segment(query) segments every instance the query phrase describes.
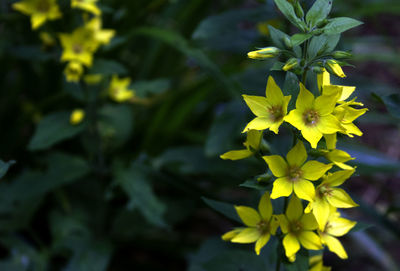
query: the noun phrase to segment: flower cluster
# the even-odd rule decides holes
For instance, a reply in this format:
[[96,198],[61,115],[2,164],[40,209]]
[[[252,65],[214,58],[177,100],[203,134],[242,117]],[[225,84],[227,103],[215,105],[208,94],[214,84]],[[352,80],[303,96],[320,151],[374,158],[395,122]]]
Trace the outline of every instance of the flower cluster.
[[[255,116],[244,128],[243,133],[247,133],[246,149],[230,151],[220,156],[223,159],[235,160],[242,159],[255,155],[264,160],[274,178],[271,192],[264,191],[259,204],[258,211],[250,207],[236,206],[236,211],[246,227],[237,228],[223,235],[223,240],[235,243],[255,243],[255,252],[260,255],[261,248],[265,245],[273,234],[282,242],[287,259],[293,263],[296,259],[296,253],[303,247],[308,250],[322,250],[325,246],[341,258],[346,260],[347,254],[338,238],[349,232],[357,223],[342,217],[339,209],[358,206],[340,186],[355,173],[355,168],[346,163],[354,158],[344,151],[336,149],[338,135],[351,137],[363,135],[361,131],[353,122],[368,110],[352,97],[356,87],[331,84],[330,75],[342,78],[346,77],[341,67],[347,63],[336,60],[336,58],[349,58],[349,53],[340,51],[332,52],[333,48],[329,50],[316,42],[328,42],[328,37],[316,37],[325,31],[335,31],[329,28],[329,20],[322,21],[317,9],[326,9],[326,16],[330,9],[328,1],[316,1],[305,18],[299,1],[293,1],[294,7],[284,1],[275,1],[279,8],[291,22],[305,33],[290,37],[270,26],[271,37],[276,46],[267,47],[247,53],[250,59],[262,60],[278,57],[279,61],[273,68],[290,74],[299,81],[289,89],[281,89],[271,75],[268,79],[265,96],[243,95],[244,101]],[[285,157],[265,152],[260,146],[264,145],[263,133],[270,131],[277,135],[284,125],[286,132],[291,131],[295,139],[292,147]],[[271,201],[282,197],[286,199],[283,212],[274,212]],[[323,266],[321,255],[310,260],[312,270],[330,269]],[[308,71],[314,71],[315,89],[306,87]],[[308,39],[315,36],[311,41],[314,47],[310,47]],[[296,101],[292,100],[292,96],[296,96]],[[298,46],[303,43],[303,48]]]

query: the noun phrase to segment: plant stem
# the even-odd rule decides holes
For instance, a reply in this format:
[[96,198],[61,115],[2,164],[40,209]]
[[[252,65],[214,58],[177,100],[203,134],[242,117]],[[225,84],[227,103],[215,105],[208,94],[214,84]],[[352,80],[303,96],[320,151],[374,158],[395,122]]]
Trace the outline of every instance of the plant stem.
[[274,270],[279,271],[280,269],[280,263],[281,265],[280,257],[277,257],[276,265],[276,269]]

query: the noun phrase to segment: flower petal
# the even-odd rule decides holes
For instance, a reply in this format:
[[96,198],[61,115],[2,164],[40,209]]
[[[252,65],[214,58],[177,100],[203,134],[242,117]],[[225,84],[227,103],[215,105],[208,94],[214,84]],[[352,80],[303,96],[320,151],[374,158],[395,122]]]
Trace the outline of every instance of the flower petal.
[[270,196],[268,192],[267,192],[265,193],[264,193],[259,202],[258,209],[261,216],[263,220],[269,221],[271,218],[273,212],[273,208],[271,203]]
[[246,229],[244,228],[237,228],[228,232],[223,235],[222,234],[222,239],[225,241],[229,241],[239,234],[243,229]]
[[326,232],[331,235],[336,236],[342,236],[348,233],[356,224],[356,222],[340,217],[335,217],[337,218],[330,219],[329,222],[330,227],[328,228]]
[[268,109],[271,105],[270,104],[265,97],[260,96],[246,95],[242,95],[246,103],[252,112],[257,116],[264,117],[268,117]]
[[279,178],[274,181],[273,186],[272,192],[271,194],[271,198],[274,199],[281,197],[288,197],[293,191],[293,182],[289,181],[287,177],[282,177],[284,178]]
[[249,122],[242,132],[247,132],[250,130],[264,130],[269,128],[273,123],[273,121],[268,117],[257,117],[255,118]]
[[334,187],[331,192],[327,199],[330,204],[338,208],[350,208],[359,206],[351,199],[351,198],[343,189],[335,188]]
[[322,134],[316,126],[304,126],[301,130],[302,136],[310,143],[312,148],[316,148],[318,143],[322,137]]
[[323,176],[332,166],[332,165],[323,164],[323,163],[313,160],[305,163],[301,168],[303,172],[302,178],[303,177],[305,179],[315,181],[313,180],[317,180]]
[[298,238],[302,246],[307,249],[313,250],[317,250],[322,249],[322,245],[320,237],[318,235],[311,231],[304,231],[299,234]]
[[286,157],[289,165],[292,166],[294,166],[301,167],[307,159],[307,153],[303,142],[299,140],[295,146],[289,151]]
[[318,112],[320,116],[325,116],[332,113],[334,109],[340,93],[339,92],[340,88],[339,88],[330,95],[323,94],[315,99],[314,107],[317,112]]
[[238,160],[242,159],[247,158],[253,155],[253,152],[250,151],[246,149],[242,150],[235,150],[227,152],[221,155],[220,156],[221,159],[228,160]]
[[266,245],[269,240],[271,235],[269,233],[261,235],[259,239],[257,241],[255,245],[255,250],[257,255],[259,255],[262,248]]
[[291,110],[288,115],[284,117],[284,121],[288,122],[289,123],[299,130],[300,130],[304,129],[305,125],[303,119],[303,111],[296,109],[292,110]]
[[299,220],[302,215],[303,215],[303,206],[300,199],[293,195],[290,200],[288,206],[286,210],[286,215],[289,221],[290,222]]
[[288,171],[288,166],[286,162],[281,156],[277,155],[274,155],[270,156],[263,156],[263,158],[266,162],[267,163],[269,168],[272,172],[274,176],[278,177],[282,177],[287,175]]
[[329,115],[323,116],[320,117],[319,122],[316,126],[319,131],[323,134],[332,134],[340,131],[344,131],[344,130],[339,121],[336,117],[330,114]]
[[315,195],[315,190],[314,186],[310,181],[302,179],[299,180],[294,182],[293,184],[293,188],[295,193],[298,198],[306,200],[312,202]]
[[329,250],[333,252],[337,255],[342,259],[347,259],[348,257],[346,252],[342,245],[338,239],[332,236],[325,234],[322,238],[323,242],[327,245]]
[[314,230],[318,228],[318,224],[316,220],[314,215],[311,213],[307,213],[302,216],[300,220],[301,224],[302,224],[303,230],[306,230],[310,231]]
[[290,259],[291,258],[297,253],[300,248],[300,246],[299,242],[297,238],[294,234],[288,233],[290,234],[285,235],[285,236],[283,239],[283,244],[285,251],[286,256]]
[[266,97],[268,101],[272,105],[282,105],[284,97],[282,92],[278,85],[276,83],[272,76],[269,76],[266,89]]
[[281,227],[281,231],[285,234],[288,233],[290,226],[289,222],[286,217],[285,215],[281,214],[280,215],[276,215],[277,220],[278,218],[280,229]]
[[257,225],[257,223],[261,221],[261,217],[260,216],[256,210],[250,207],[244,206],[235,206],[237,213],[243,222],[246,226],[253,227]]
[[262,137],[263,133],[262,131],[254,130],[249,130],[247,134],[246,142],[248,145],[250,147],[255,150],[258,150],[260,146],[260,144]]
[[325,228],[330,212],[330,206],[328,202],[324,199],[317,198],[313,203],[313,209],[312,211],[317,222],[320,230],[322,230]]
[[354,169],[352,170],[347,170],[337,171],[329,175],[323,180],[323,184],[329,185],[330,187],[334,187],[339,186],[344,183],[344,181],[348,179],[355,171]]
[[300,91],[297,98],[296,103],[296,109],[299,110],[304,111],[304,110],[312,108],[314,103],[314,95],[308,90],[305,87],[301,82],[300,84]]
[[232,239],[231,242],[238,243],[252,243],[256,241],[260,238],[261,235],[259,231],[255,228],[246,228],[243,230]]
[[336,147],[337,138],[337,134],[335,133],[331,134],[324,134],[324,136],[326,143],[326,147],[330,150],[335,149]]

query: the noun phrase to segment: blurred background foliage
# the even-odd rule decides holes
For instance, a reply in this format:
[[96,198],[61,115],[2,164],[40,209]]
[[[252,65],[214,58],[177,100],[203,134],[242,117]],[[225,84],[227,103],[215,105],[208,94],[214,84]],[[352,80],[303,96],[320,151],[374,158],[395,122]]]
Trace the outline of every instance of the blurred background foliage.
[[[114,74],[132,77],[132,87],[144,102],[119,104],[106,99],[97,99],[105,85],[83,90],[81,85],[66,82],[63,73],[64,65],[59,62],[60,46],[45,46],[29,25],[29,18],[11,9],[13,1],[3,0],[0,4],[0,142],[0,217],[0,270],[180,270],[201,271],[224,270],[270,270],[275,266],[273,257],[265,257],[277,244],[269,244],[258,258],[250,247],[223,243],[219,236],[237,224],[210,208],[229,214],[231,208],[220,201],[248,204],[256,204],[259,196],[245,186],[255,185],[254,176],[265,172],[266,167],[253,158],[238,162],[223,161],[218,156],[229,149],[238,149],[243,139],[239,135],[251,115],[241,98],[241,93],[262,95],[270,73],[282,84],[284,77],[278,72],[270,72],[269,62],[257,62],[246,59],[247,51],[270,45],[267,24],[290,33],[291,29],[271,1],[240,0],[218,1],[192,0],[137,0],[133,1],[111,0],[100,1],[104,28],[115,29],[117,34],[109,45],[103,47],[96,53],[94,64],[89,73],[102,74],[107,78]],[[347,182],[347,189],[361,206],[345,214],[360,222],[359,229],[343,241],[350,258],[343,262],[328,252],[325,262],[336,270],[398,270],[400,257],[399,198],[400,144],[399,124],[400,114],[400,2],[396,0],[335,0],[333,16],[349,16],[363,21],[364,25],[344,34],[338,49],[353,50],[355,68],[344,68],[348,78],[334,83],[357,86],[358,96],[370,110],[358,123],[365,136],[347,143],[343,141],[341,148],[356,157],[357,175]],[[79,25],[79,17],[69,9],[69,1],[59,0],[64,19],[45,24],[42,29],[54,34],[71,31]],[[69,113],[76,107],[86,108],[88,117],[81,125],[73,126],[68,123]],[[284,150],[291,139],[265,136],[268,142],[278,150]],[[303,3],[310,6],[313,1],[307,0]]]

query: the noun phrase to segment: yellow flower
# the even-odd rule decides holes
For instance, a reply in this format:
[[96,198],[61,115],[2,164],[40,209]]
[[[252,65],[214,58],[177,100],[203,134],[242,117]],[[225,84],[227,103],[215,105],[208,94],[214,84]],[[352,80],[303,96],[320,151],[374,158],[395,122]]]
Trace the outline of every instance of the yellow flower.
[[257,117],[250,122],[245,128],[243,132],[253,129],[258,130],[262,130],[269,129],[277,134],[280,126],[283,122],[283,120],[287,113],[287,109],[291,96],[284,96],[281,90],[272,77],[270,76],[268,79],[266,90],[266,97],[246,95],[242,95],[246,103],[251,110]]
[[24,0],[13,4],[13,8],[19,11],[24,14],[31,16],[31,21],[32,29],[37,29],[48,20],[55,20],[63,16],[61,12],[60,13],[59,7],[56,2],[56,0]]
[[269,240],[271,235],[275,235],[279,223],[273,215],[273,208],[271,203],[269,194],[265,193],[260,199],[258,207],[258,211],[250,207],[244,206],[235,206],[236,211],[243,222],[247,227],[238,228],[226,233],[221,238],[226,241],[230,241],[234,243],[251,243],[255,242],[255,250],[258,256],[262,248],[266,245]]
[[332,149],[330,150],[320,150],[324,153],[324,157],[330,161],[334,163],[334,164],[342,169],[347,170],[351,170],[354,168],[350,166],[345,164],[345,162],[356,159],[352,157],[347,152],[340,150],[336,149]]
[[260,59],[260,60],[268,58],[272,58],[276,56],[280,53],[280,50],[278,48],[274,47],[268,47],[253,51],[252,51],[247,54],[249,58],[254,59]]
[[61,58],[61,62],[68,61],[74,61],[79,62],[88,67],[92,66],[93,56],[92,44],[92,40],[85,39],[85,38],[80,31],[75,30],[72,34],[60,34],[59,36],[63,50]]
[[282,196],[286,197],[292,194],[293,191],[300,198],[308,201],[312,201],[314,197],[315,191],[314,185],[309,181],[314,181],[320,179],[333,165],[327,165],[314,160],[306,162],[307,158],[307,153],[302,141],[299,141],[288,153],[286,157],[286,162],[280,155],[262,156],[268,165],[273,175],[277,177],[273,184],[271,198],[275,199]]
[[117,102],[124,102],[130,99],[134,96],[134,91],[129,89],[128,88],[131,81],[130,78],[121,78],[121,79],[114,75],[112,78],[108,91],[109,95],[111,99]]
[[344,131],[339,131],[351,137],[355,135],[360,136],[362,136],[362,131],[352,122],[355,120],[359,117],[367,112],[368,108],[356,109],[350,106],[354,101],[353,99],[352,101],[346,102],[339,105],[334,109],[333,114],[340,122],[342,127],[344,128]]
[[317,255],[310,257],[309,262],[310,267],[309,271],[331,271],[331,267],[327,267],[323,265],[323,255],[321,254],[322,255]]
[[327,64],[326,69],[327,67],[328,71],[334,74],[339,77],[343,77],[342,78],[346,77],[346,76],[343,71],[341,67],[336,60],[330,59],[331,60],[327,60]]
[[336,254],[342,259],[346,259],[348,258],[347,254],[340,241],[336,238],[344,235],[347,233],[355,226],[356,222],[340,217],[340,213],[336,211],[336,208],[331,208],[327,222],[319,233],[322,243],[327,245],[328,249]]
[[350,208],[358,206],[343,189],[337,188],[339,186],[353,174],[355,170],[352,170],[348,170],[338,171],[328,175],[323,179],[322,183],[318,186],[316,190],[315,197],[312,202],[310,202],[305,211],[308,212],[312,211],[316,219],[321,231],[327,222],[331,206],[338,208]]
[[328,95],[322,95],[316,98],[314,98],[313,94],[305,88],[303,84],[300,83],[300,92],[296,101],[296,109],[292,110],[285,118],[285,120],[301,131],[302,134],[305,139],[310,142],[312,148],[316,148],[319,141],[322,137],[323,134],[332,134],[343,130],[337,118],[332,114],[336,104],[338,94]]
[[83,25],[85,26],[77,30],[82,33],[80,33],[86,40],[90,40],[92,45],[92,51],[96,51],[100,45],[104,45],[109,44],[111,40],[114,36],[115,34],[115,30],[111,29],[102,29],[102,22],[100,18],[99,17],[95,17]]
[[80,79],[83,73],[83,67],[81,63],[76,61],[72,61],[68,63],[64,71],[64,72],[66,76],[66,80],[69,82],[78,82]]
[[98,3],[98,0],[71,0],[71,7],[73,8],[77,8],[91,13],[97,16],[101,15],[101,11],[96,4],[97,1]]
[[243,144],[246,148],[247,149],[229,151],[221,155],[220,158],[225,160],[229,159],[230,160],[238,160],[250,157],[260,149],[260,145],[262,137],[262,131],[253,130],[249,130],[251,131],[248,131],[246,140]]
[[70,122],[72,125],[76,125],[82,122],[85,116],[85,111],[81,109],[74,109],[70,116]]
[[295,261],[296,254],[300,248],[300,244],[305,248],[311,250],[318,250],[322,249],[321,241],[318,235],[313,232],[318,226],[312,213],[304,214],[301,200],[294,196],[293,195],[289,202],[285,215],[279,215],[280,226],[283,234],[285,235],[283,239],[283,244],[285,251],[286,256],[291,262]]

